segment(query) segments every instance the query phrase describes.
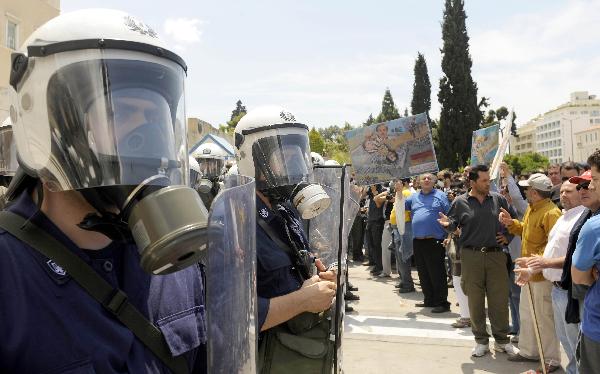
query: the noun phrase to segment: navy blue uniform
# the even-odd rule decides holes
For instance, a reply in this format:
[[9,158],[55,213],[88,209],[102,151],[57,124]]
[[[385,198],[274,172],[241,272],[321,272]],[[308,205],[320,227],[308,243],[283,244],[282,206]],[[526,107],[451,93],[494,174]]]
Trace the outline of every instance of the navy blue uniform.
[[[264,323],[269,309],[269,299],[291,293],[301,288],[303,281],[294,267],[290,258],[286,251],[278,246],[257,223],[256,243],[257,259],[257,284],[258,306],[258,320],[260,329]],[[274,210],[269,209],[258,197],[256,201],[257,219],[262,219],[278,234],[280,239],[294,248],[290,241],[292,239],[297,249],[309,250],[309,245],[300,220],[296,212],[284,205],[273,205]]]
[[[60,267],[5,231],[0,229],[0,331],[2,335],[0,346],[0,372],[5,373],[166,373],[170,372],[130,331],[84,290]],[[173,355],[185,354],[190,368],[198,372],[204,370],[206,333],[202,278],[199,267],[193,266],[171,275],[152,276],[144,272],[139,265],[139,255],[136,246],[113,243],[98,251],[82,250],[63,234],[34,204],[28,194],[24,192],[9,209],[26,218],[49,233],[88,263],[114,287],[118,287],[127,294],[131,303],[162,331]]]

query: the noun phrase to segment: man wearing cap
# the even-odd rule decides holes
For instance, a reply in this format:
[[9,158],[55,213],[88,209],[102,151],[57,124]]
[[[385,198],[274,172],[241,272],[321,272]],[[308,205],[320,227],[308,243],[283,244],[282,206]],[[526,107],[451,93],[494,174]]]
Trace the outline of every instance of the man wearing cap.
[[[555,329],[551,299],[552,283],[544,278],[542,274],[533,274],[528,287],[524,287],[521,294],[520,308],[519,312],[520,316],[519,353],[509,356],[509,361],[536,361],[539,355],[531,313],[530,296],[537,313],[537,317],[542,345],[548,371],[554,371],[560,367],[560,351]],[[506,210],[502,209],[498,219],[508,228],[510,234],[522,236],[522,258],[516,259],[516,264],[523,268],[527,267],[527,257],[542,256],[548,241],[548,235],[561,215],[560,211],[550,199],[552,191],[552,183],[548,177],[540,173],[534,173],[525,181],[520,181],[519,185],[525,188],[525,192],[529,205],[522,222],[512,218]]]
[[575,351],[580,327],[576,324],[568,324],[565,320],[565,313],[567,306],[568,295],[567,290],[562,288],[560,281],[562,274],[571,232],[574,225],[586,209],[582,204],[578,184],[567,181],[562,183],[560,194],[560,201],[563,208],[563,214],[558,220],[550,232],[544,252],[543,257],[537,256],[520,259],[526,260],[526,267],[516,270],[519,274],[516,283],[523,286],[535,274],[542,273],[545,279],[553,283],[551,292],[555,326],[556,332],[569,360],[565,370],[567,374],[573,374],[577,372],[576,366]]
[[[600,354],[600,285],[597,280],[600,269],[600,217],[596,214],[586,222],[581,229],[572,259],[572,280],[574,284],[581,284],[591,286],[585,296],[581,326],[581,334],[577,349],[578,357],[578,369],[580,373],[600,373],[600,362],[597,358]],[[592,179],[589,185],[589,190],[596,193],[600,190],[600,151],[596,150],[587,160],[591,167],[591,173]]]

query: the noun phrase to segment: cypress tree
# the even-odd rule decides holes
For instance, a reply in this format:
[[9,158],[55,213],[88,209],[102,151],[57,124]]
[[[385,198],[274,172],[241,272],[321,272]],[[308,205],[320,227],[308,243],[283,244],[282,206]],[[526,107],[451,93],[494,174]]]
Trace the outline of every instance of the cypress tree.
[[377,117],[375,121],[378,123],[384,122],[400,118],[400,115],[398,110],[394,103],[394,101],[389,89],[390,88],[386,89],[382,103],[382,108],[380,113]]
[[472,132],[480,127],[483,118],[477,100],[477,85],[473,80],[471,74],[472,61],[469,52],[469,39],[466,28],[466,17],[463,0],[446,0],[443,19],[442,32],[443,46],[441,50],[442,54],[442,70],[444,75],[440,80],[440,89],[438,95],[438,99],[441,105],[441,110],[438,128],[438,158],[440,168],[449,168],[455,170],[466,164],[470,157]]
[[431,87],[425,57],[419,52],[414,67],[414,77],[413,92],[411,104],[411,112],[413,116],[420,113],[426,113],[429,121],[429,113],[431,106]]

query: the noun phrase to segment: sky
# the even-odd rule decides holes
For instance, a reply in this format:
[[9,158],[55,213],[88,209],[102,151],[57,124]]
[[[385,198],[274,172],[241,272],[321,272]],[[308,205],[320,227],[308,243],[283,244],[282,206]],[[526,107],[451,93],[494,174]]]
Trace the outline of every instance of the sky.
[[[378,115],[385,89],[389,88],[400,112],[411,105],[414,62],[419,51],[425,55],[432,87],[432,119],[439,116],[440,106],[437,99],[441,69],[441,28],[444,0],[382,0],[369,2],[353,0],[314,0],[194,1],[173,0],[157,2],[134,0],[61,0],[61,12],[98,7],[119,9],[128,12],[153,27],[187,63],[186,100],[187,116],[200,118],[216,126],[228,121],[238,99],[249,109],[264,105],[281,105],[310,126],[321,127],[349,123],[355,126],[365,121],[369,114]],[[515,109],[518,125],[569,100],[572,91],[586,91],[600,96],[600,0],[466,0],[467,26],[473,63],[472,74],[478,86],[478,96],[490,97],[491,109],[504,106]]]

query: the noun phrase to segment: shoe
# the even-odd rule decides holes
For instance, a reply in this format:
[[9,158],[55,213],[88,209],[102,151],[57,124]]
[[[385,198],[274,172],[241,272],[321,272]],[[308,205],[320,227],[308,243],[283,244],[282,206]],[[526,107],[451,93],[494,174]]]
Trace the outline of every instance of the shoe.
[[539,361],[539,358],[529,358],[524,356],[519,353],[513,355],[509,354],[508,360],[512,362],[535,362]]
[[411,293],[417,291],[414,288],[410,289],[400,288],[399,291],[399,293],[403,294],[404,293]]
[[494,341],[493,350],[497,352],[502,352],[506,353],[510,356],[520,355],[519,354],[519,349],[510,343],[502,344],[495,342]]
[[371,276],[376,277],[377,277],[381,274],[383,273],[381,271],[377,271],[373,272],[372,270],[371,274]]
[[391,275],[390,274],[386,274],[386,273],[381,272],[375,277],[382,278],[391,278]]
[[353,312],[354,310],[355,309],[351,306],[347,304],[345,304],[345,312]]
[[510,340],[511,343],[519,343],[519,335],[515,335],[511,337]]
[[360,296],[357,295],[352,293],[353,292],[346,292],[344,296],[344,300],[351,301],[353,301],[360,300]]
[[448,305],[440,305],[435,307],[430,311],[433,313],[442,313],[449,312],[450,310],[450,306]]
[[394,286],[394,287],[398,289],[400,289],[404,288],[402,283],[399,283]]
[[[560,369],[560,365],[546,364],[546,373],[550,373]],[[543,373],[542,367],[540,365],[536,370],[536,374],[539,373]]]
[[375,266],[375,263],[368,261],[364,262],[361,264],[364,266]]
[[471,356],[476,357],[481,357],[485,355],[485,354],[489,352],[489,346],[486,344],[476,344],[471,353]]
[[350,291],[358,291],[358,287],[352,286],[353,285],[348,285],[347,290]]
[[377,273],[381,273],[382,271],[382,269],[374,268],[369,272],[372,274]]
[[471,320],[468,318],[460,318],[455,322],[450,325],[454,328],[466,328],[471,327]]
[[415,307],[433,307],[433,305],[429,304],[422,302],[424,303],[419,303],[415,304]]

